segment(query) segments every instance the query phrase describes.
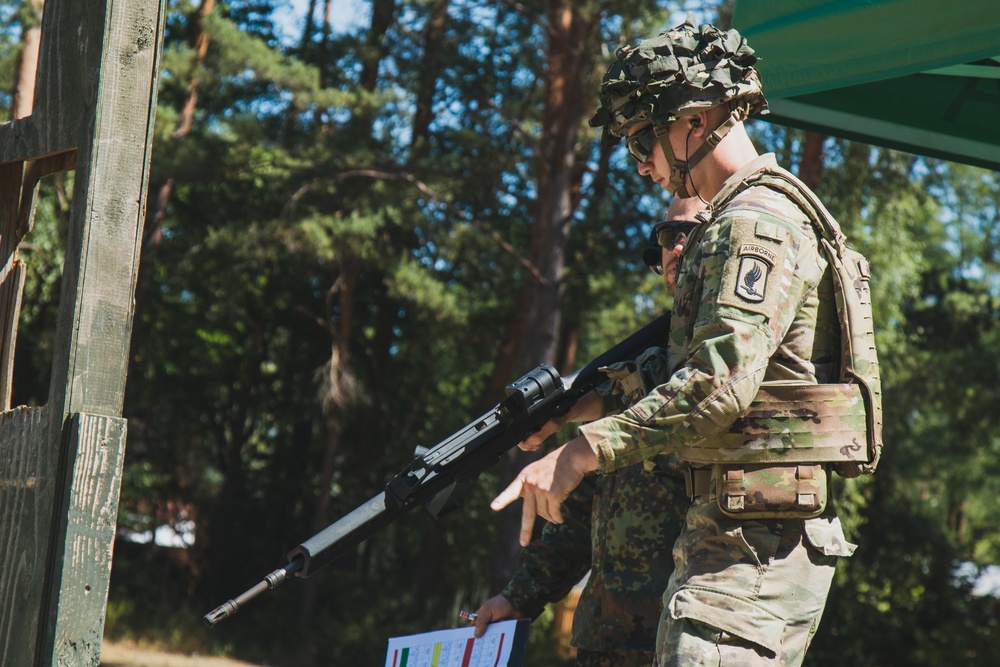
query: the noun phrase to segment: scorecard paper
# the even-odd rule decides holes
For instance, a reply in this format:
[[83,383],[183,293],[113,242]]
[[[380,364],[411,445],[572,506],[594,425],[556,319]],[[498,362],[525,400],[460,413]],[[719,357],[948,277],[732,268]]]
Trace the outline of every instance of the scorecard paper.
[[401,637],[391,638],[388,643],[385,667],[522,667],[530,620],[524,619],[506,621],[490,624],[482,638],[474,639],[474,626],[431,632]]

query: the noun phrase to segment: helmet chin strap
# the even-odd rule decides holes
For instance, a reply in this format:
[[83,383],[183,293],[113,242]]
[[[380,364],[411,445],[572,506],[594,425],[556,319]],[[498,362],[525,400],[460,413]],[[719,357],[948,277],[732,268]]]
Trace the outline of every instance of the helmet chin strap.
[[679,160],[675,155],[667,135],[669,124],[663,125],[657,124],[654,130],[670,169],[670,178],[665,188],[673,195],[682,198],[691,198],[695,193],[689,192],[687,186],[688,177],[691,171],[710,151],[714,149],[736,124],[744,120],[748,114],[748,110],[744,104],[733,109],[729,117],[710,133],[703,144],[686,160]]

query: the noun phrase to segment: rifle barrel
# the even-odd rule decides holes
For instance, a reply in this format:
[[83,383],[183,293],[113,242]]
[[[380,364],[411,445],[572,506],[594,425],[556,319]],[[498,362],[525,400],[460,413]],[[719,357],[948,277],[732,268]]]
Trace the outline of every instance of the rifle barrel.
[[203,620],[207,626],[211,627],[235,614],[245,604],[267,590],[275,588],[283,583],[289,575],[294,573],[302,567],[301,559],[297,559],[270,573],[263,580],[234,599],[229,600],[204,616]]

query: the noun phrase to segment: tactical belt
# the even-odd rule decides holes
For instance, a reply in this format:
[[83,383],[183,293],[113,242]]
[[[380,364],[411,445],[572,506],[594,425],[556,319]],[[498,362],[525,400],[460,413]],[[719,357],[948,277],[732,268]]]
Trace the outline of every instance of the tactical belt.
[[693,500],[697,497],[710,495],[712,487],[712,468],[689,468],[684,470],[685,488],[689,500]]

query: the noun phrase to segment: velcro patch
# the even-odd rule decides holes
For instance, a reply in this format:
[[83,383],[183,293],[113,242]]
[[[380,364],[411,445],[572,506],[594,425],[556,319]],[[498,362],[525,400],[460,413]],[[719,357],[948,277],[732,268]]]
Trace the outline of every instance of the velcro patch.
[[787,234],[773,223],[767,226],[774,229],[762,229],[756,220],[735,218],[730,233],[730,250],[729,257],[724,266],[718,304],[734,306],[749,311],[762,314],[769,318],[773,315],[782,291],[778,282],[784,266]]

